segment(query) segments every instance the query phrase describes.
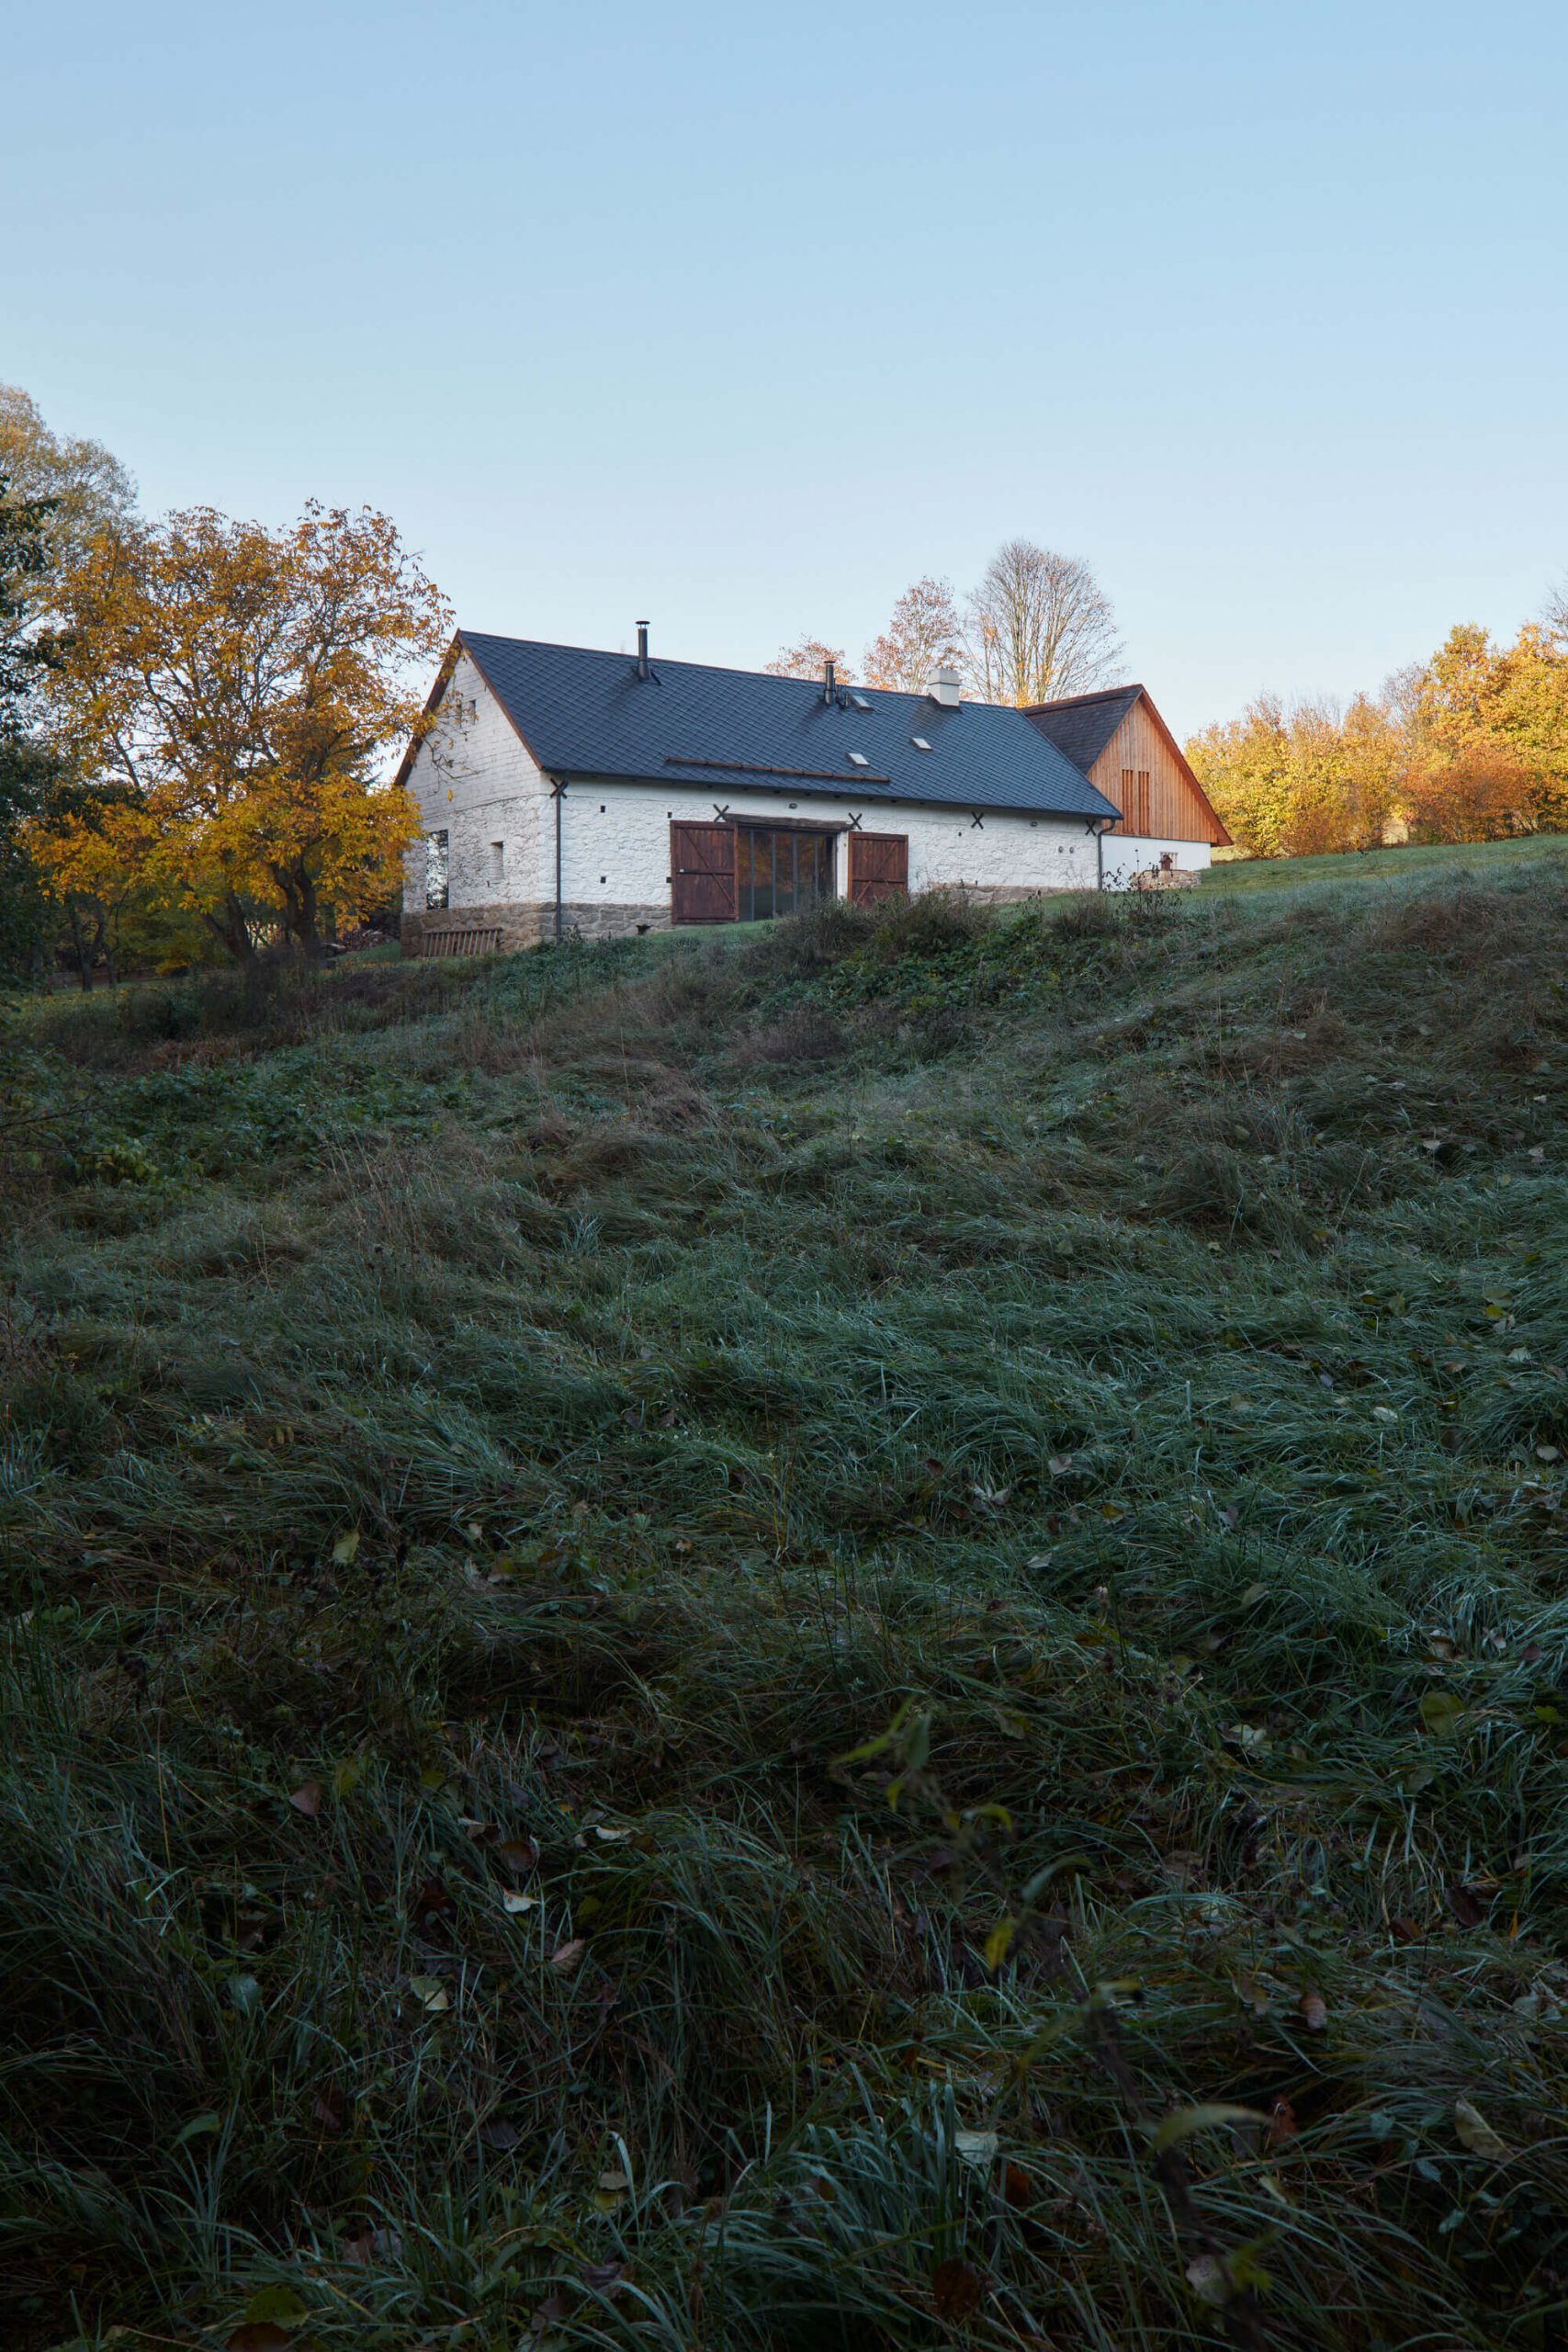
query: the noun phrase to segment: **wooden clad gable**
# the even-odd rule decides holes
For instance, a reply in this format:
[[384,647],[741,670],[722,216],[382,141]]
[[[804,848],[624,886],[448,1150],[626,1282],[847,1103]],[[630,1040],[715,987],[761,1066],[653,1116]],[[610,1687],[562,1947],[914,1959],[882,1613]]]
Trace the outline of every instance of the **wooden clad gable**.
[[1215,847],[1229,845],[1229,835],[1145,687],[1132,684],[1031,706],[1028,716],[1122,813],[1111,832],[1171,842],[1205,842]]
[[1147,695],[1141,693],[1089,772],[1090,780],[1122,813],[1110,832],[1171,841],[1203,841],[1213,846],[1228,845],[1230,837]]

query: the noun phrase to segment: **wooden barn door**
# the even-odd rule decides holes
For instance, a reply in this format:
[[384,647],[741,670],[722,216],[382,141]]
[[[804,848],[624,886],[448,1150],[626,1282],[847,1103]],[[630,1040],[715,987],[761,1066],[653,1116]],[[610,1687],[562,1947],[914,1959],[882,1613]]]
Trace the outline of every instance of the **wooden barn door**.
[[872,904],[908,890],[908,844],[907,836],[868,833],[857,831],[848,833],[848,898],[852,904]]
[[734,827],[716,822],[676,822],[671,825],[671,917],[674,923],[731,922],[736,919],[736,834]]

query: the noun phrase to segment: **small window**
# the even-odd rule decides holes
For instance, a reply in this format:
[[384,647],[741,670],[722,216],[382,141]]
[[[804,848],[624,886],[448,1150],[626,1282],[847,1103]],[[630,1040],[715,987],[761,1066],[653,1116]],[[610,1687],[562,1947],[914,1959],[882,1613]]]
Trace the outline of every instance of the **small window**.
[[867,696],[858,692],[852,692],[849,698],[853,707],[863,712],[869,712],[873,707]]
[[449,904],[449,835],[446,830],[434,831],[426,836],[427,859],[426,911],[446,910]]
[[850,762],[859,767],[865,767],[869,765],[867,755],[858,752],[851,751],[848,755]]
[[490,843],[490,875],[492,881],[499,882],[504,878],[505,867],[504,843],[501,840]]
[[914,747],[924,752],[930,752],[932,748],[931,742],[922,736],[917,735],[910,739]]

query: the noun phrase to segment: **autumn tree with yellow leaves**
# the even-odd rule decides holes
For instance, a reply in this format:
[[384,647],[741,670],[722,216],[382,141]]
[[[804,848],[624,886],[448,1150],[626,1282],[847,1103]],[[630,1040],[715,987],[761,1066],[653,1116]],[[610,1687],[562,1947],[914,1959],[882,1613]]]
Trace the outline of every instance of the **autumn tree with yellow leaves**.
[[254,961],[258,930],[275,929],[308,956],[321,950],[325,910],[344,923],[391,896],[420,820],[410,796],[382,779],[389,753],[418,728],[422,698],[417,673],[439,658],[450,634],[449,609],[388,517],[372,510],[325,509],[312,502],[294,526],[276,532],[199,507],[95,540],[63,583],[61,635],[48,683],[57,739],[88,786],[68,813],[35,836],[34,855],[57,890],[96,898],[130,887],[196,911],[211,935],[243,965]]
[[1188,759],[1239,847],[1253,855],[1275,856],[1371,848],[1389,838],[1459,842],[1568,829],[1568,608],[1566,605],[1501,646],[1475,625],[1457,626],[1429,661],[1396,674],[1377,699],[1360,695],[1347,707],[1307,700],[1286,708],[1276,697],[1260,696],[1237,719],[1209,727],[1186,745]]

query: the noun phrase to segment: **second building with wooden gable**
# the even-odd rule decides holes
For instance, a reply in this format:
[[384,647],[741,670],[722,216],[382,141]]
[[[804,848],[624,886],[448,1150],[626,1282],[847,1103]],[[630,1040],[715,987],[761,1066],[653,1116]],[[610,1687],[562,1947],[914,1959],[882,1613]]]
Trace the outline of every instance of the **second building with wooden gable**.
[[1071,762],[1119,809],[1116,822],[1108,829],[1106,872],[1118,877],[1168,865],[1178,871],[1208,866],[1211,849],[1229,846],[1231,839],[1144,685],[1135,683],[1032,706],[1028,714]]

